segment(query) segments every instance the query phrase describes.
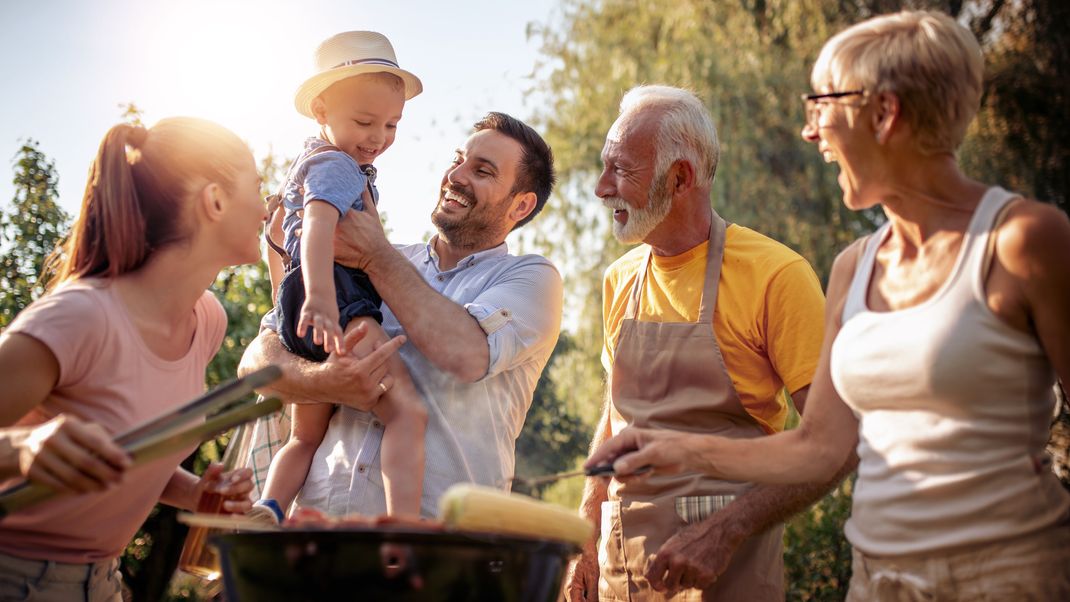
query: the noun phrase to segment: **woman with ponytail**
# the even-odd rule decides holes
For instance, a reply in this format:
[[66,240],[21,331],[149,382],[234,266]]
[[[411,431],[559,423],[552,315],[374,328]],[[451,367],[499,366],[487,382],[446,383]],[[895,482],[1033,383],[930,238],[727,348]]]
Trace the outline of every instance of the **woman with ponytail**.
[[107,132],[91,168],[80,213],[66,242],[51,257],[47,267],[52,274],[49,293],[25,309],[0,336],[0,488],[23,478],[50,486],[66,495],[0,520],[0,599],[71,600],[121,600],[117,559],[157,501],[192,510],[206,489],[224,494],[226,511],[243,512],[249,508],[250,475],[247,469],[225,475],[214,465],[200,478],[178,467],[193,447],[136,468],[111,438],[204,392],[206,365],[220,348],[227,321],[221,305],[207,289],[224,267],[257,261],[259,254],[258,231],[266,218],[254,159],[242,140],[214,123],[190,118],[170,118],[149,129],[121,124]]

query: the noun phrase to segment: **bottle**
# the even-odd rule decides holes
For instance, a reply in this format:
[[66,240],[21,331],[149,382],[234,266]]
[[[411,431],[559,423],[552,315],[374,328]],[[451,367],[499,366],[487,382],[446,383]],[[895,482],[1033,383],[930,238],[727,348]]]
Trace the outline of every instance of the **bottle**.
[[[218,579],[221,573],[219,557],[215,547],[208,544],[208,539],[213,535],[224,532],[220,529],[193,526],[189,530],[179,560],[178,569],[205,580],[212,581]],[[196,513],[223,514],[223,494],[205,491],[201,496],[196,509]]]
[[[190,527],[179,560],[178,569],[207,581],[215,581],[221,576],[221,565],[217,550],[208,540],[213,536],[226,531],[223,529],[200,527]],[[224,472],[233,470],[244,452],[245,442],[245,425],[239,425],[232,435],[221,461]],[[196,513],[224,514],[223,505],[224,499],[222,494],[204,491],[199,499],[196,509]]]

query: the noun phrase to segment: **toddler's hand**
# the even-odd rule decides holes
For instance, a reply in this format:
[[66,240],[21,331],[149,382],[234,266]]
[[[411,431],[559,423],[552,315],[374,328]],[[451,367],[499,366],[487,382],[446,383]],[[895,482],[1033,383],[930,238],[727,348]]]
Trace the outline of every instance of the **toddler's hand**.
[[342,341],[343,333],[339,325],[339,314],[337,306],[332,298],[330,303],[321,303],[313,296],[308,296],[302,306],[299,317],[296,335],[303,338],[311,327],[313,332],[313,343],[324,346],[324,351],[329,354],[334,353],[341,355],[345,355],[345,348]]

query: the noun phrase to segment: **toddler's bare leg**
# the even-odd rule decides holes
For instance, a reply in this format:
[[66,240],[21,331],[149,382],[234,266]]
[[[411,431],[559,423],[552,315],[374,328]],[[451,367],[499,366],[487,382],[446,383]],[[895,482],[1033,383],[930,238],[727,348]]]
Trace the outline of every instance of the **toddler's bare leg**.
[[[425,453],[424,439],[427,421],[427,410],[402,360],[395,354],[388,361],[388,369],[393,378],[393,384],[381,397],[373,412],[385,425],[381,448],[381,466],[385,489],[388,515],[419,515],[424,473]],[[387,341],[387,336],[380,326],[371,318],[358,318],[347,324],[347,331],[362,321],[367,322],[368,333],[351,352],[361,358],[371,352],[373,345]]]
[[294,404],[290,439],[272,460],[261,499],[275,499],[284,512],[289,508],[305,481],[315,453],[323,438],[334,410],[334,405],[317,403],[313,404]]

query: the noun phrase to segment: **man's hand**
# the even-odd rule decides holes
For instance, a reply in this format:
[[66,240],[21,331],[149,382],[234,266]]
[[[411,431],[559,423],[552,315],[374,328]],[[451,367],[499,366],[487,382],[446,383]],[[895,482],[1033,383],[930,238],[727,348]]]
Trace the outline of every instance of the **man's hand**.
[[737,533],[715,514],[700,523],[683,528],[660,548],[652,558],[645,575],[654,590],[671,595],[690,588],[704,589],[710,587],[727,568],[735,551],[745,538],[745,534]]
[[[379,345],[370,353],[361,359],[350,353],[343,355],[331,353],[326,361],[322,363],[316,377],[316,385],[319,389],[332,392],[331,401],[363,411],[371,411],[378,402],[381,395],[390,389],[394,383],[394,377],[388,373],[387,360],[408,340],[402,335],[391,339]],[[346,332],[342,345],[345,349],[352,349],[367,333],[367,325],[363,322]]]
[[581,555],[569,563],[564,583],[564,589],[565,597],[568,602],[582,602],[587,601],[594,602],[598,600],[599,567],[597,557],[596,542],[590,542],[584,546]]
[[334,241],[334,255],[336,263],[367,272],[378,254],[394,250],[386,236],[375,206],[369,200],[365,191],[364,211],[349,210],[340,219],[337,226]]
[[[261,394],[274,395],[294,403],[326,403],[343,405],[368,412],[378,401],[381,394],[392,387],[393,379],[387,372],[386,361],[408,340],[403,336],[395,337],[375,346],[374,350],[362,358],[350,352],[345,355],[332,354],[322,363],[311,362],[286,351],[276,333],[268,330],[263,332],[248,345],[239,368],[239,375],[245,375],[270,364],[279,365],[283,371],[282,378],[258,390]],[[349,328],[343,337],[343,346],[351,351],[358,341],[369,333],[362,320],[356,327]]]

